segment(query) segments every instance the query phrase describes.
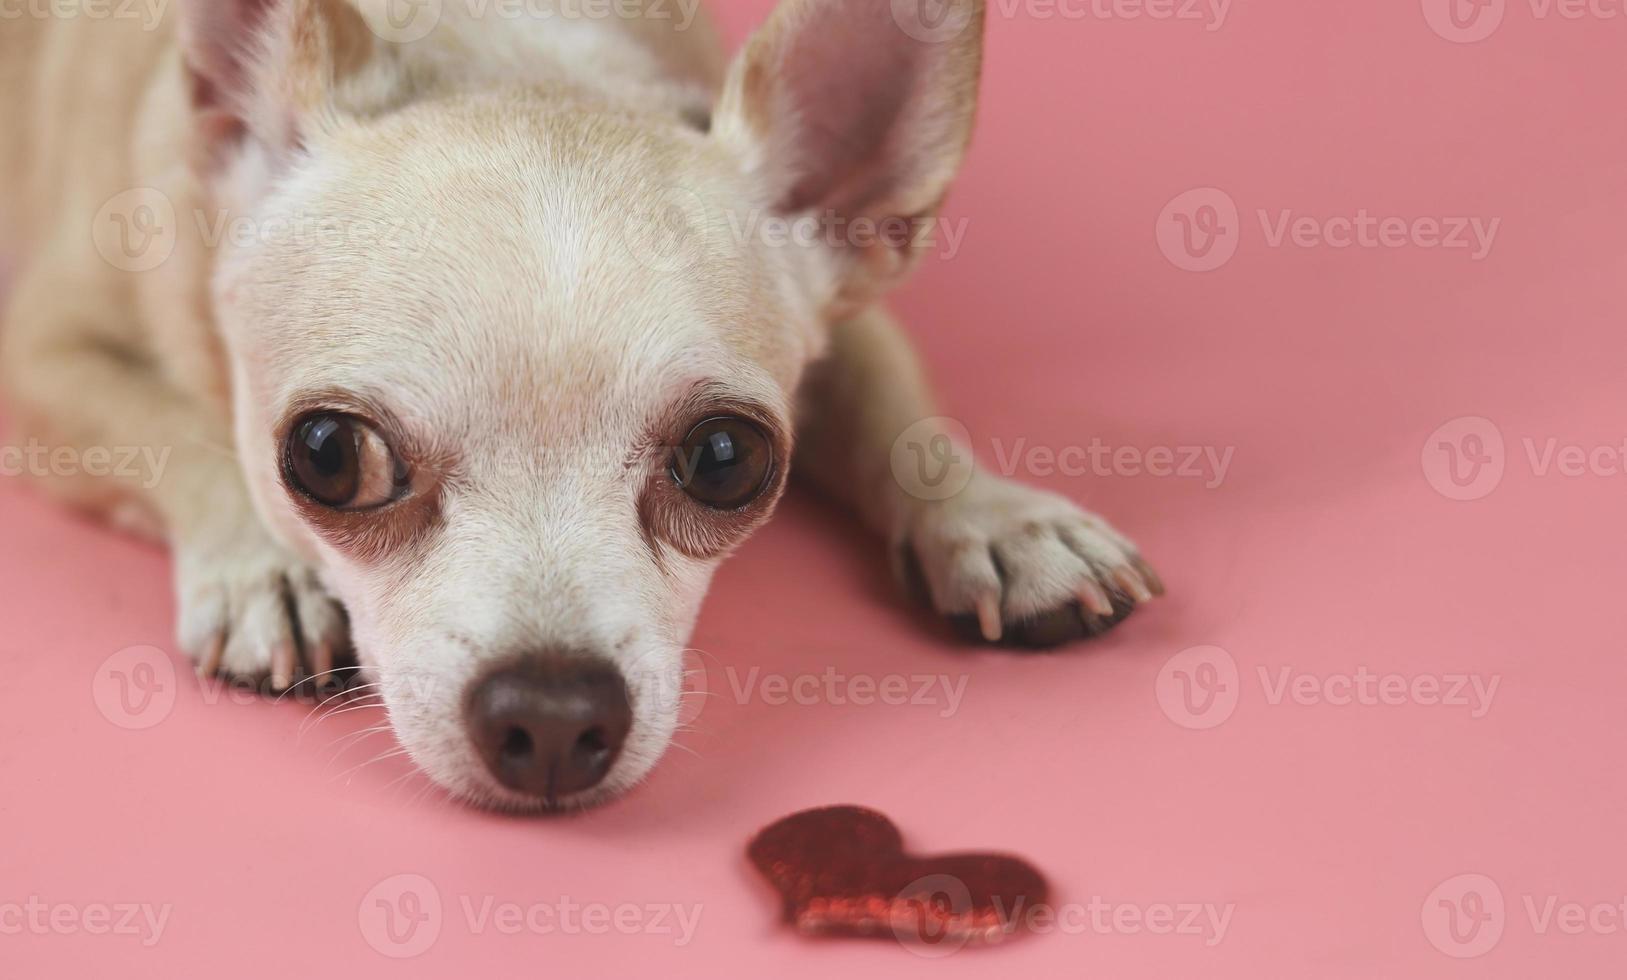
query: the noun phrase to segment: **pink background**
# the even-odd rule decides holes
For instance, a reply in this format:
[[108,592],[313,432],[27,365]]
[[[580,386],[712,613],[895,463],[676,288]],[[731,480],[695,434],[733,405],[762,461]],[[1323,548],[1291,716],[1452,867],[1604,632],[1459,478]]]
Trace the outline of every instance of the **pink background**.
[[[1234,453],[1224,480],[1050,472],[1030,478],[1100,509],[1140,541],[1168,578],[1172,595],[1105,640],[1039,658],[968,651],[897,602],[876,548],[811,500],[796,497],[720,576],[696,636],[713,696],[646,788],[580,820],[518,820],[469,811],[428,793],[398,760],[352,769],[390,746],[381,736],[339,741],[381,720],[365,710],[301,729],[306,706],[225,703],[180,666],[136,731],[122,726],[111,683],[172,640],[167,558],[73,519],[11,480],[0,481],[0,783],[0,903],[171,905],[160,941],[76,932],[0,934],[0,974],[7,977],[566,976],[762,976],[1443,977],[1606,976],[1627,962],[1627,922],[1598,913],[1571,935],[1543,907],[1622,903],[1627,887],[1622,566],[1623,213],[1622,49],[1627,21],[1509,2],[1493,35],[1466,45],[1438,35],[1415,0],[1375,3],[1238,0],[1215,31],[1202,20],[1043,16],[1044,4],[993,11],[980,131],[948,216],[968,222],[960,254],[928,266],[897,302],[986,461],[1015,446],[1204,447]],[[891,942],[809,942],[777,924],[773,898],[742,859],[748,835],[794,808],[860,802],[892,814],[918,849],[1013,848],[1046,870],[1065,904],[1109,903],[1143,915],[1186,902],[1232,909],[1224,937],[1087,927],[926,960]],[[1491,250],[1272,244],[1257,213],[1501,220]],[[632,935],[476,932],[462,898],[526,905],[670,903],[701,912],[690,944],[651,929]],[[966,686],[960,705],[777,704],[732,693],[748,674],[818,675],[831,665],[847,676],[939,675]],[[1273,696],[1284,668],[1338,692],[1358,671],[1451,688],[1455,674],[1499,685],[1485,712],[1411,695],[1392,705]],[[432,943],[411,959],[382,956],[371,888],[399,874],[424,875],[443,906]],[[1191,273],[1168,202],[1201,187],[1237,250],[1219,269]],[[1574,476],[1541,466],[1548,446],[1618,447]],[[1480,481],[1459,489],[1443,442],[1481,457]],[[721,11],[737,40],[771,3],[738,0]],[[1182,685],[1214,677],[1226,690],[1204,713]]]

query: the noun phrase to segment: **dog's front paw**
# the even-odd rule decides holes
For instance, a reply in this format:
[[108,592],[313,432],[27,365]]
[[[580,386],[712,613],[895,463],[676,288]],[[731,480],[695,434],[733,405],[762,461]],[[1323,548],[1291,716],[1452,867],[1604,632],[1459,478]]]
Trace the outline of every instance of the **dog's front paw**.
[[904,580],[941,614],[989,642],[1044,648],[1106,631],[1127,617],[1138,605],[1164,593],[1163,584],[1132,543],[1103,520],[1060,497],[980,473],[958,494],[946,500],[913,502],[904,520],[897,551]]
[[247,540],[205,551],[182,549],[177,556],[178,633],[181,645],[196,662],[200,676],[217,677],[280,694],[305,676],[325,685],[336,677],[334,669],[349,660],[348,622],[341,606],[323,588],[313,570],[262,535],[246,535]]

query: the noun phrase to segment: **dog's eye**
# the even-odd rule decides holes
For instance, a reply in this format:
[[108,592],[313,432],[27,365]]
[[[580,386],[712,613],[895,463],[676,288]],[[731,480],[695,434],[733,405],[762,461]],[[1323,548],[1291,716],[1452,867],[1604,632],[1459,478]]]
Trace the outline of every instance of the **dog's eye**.
[[694,499],[712,508],[730,510],[742,507],[754,500],[767,485],[773,464],[772,445],[757,425],[739,417],[719,417],[703,421],[692,429],[678,448],[673,464],[673,476],[678,485]]
[[352,416],[333,413],[320,413],[308,417],[296,425],[290,434],[286,451],[286,470],[291,483],[320,504],[334,509],[361,510],[381,506],[396,498],[405,484],[404,476],[389,446],[373,427]]

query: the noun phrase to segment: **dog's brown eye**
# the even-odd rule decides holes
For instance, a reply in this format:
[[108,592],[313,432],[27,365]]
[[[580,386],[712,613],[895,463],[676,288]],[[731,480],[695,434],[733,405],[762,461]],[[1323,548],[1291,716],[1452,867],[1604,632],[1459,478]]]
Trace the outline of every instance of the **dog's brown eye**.
[[320,413],[307,418],[296,425],[290,435],[286,449],[286,472],[291,483],[320,504],[334,509],[359,510],[381,506],[394,499],[406,482],[388,445],[373,427],[352,416],[334,413]]
[[739,417],[721,417],[706,420],[693,428],[678,449],[673,465],[673,476],[680,487],[694,499],[713,508],[729,510],[740,508],[754,500],[766,487],[773,465],[772,447],[767,438],[755,424]]

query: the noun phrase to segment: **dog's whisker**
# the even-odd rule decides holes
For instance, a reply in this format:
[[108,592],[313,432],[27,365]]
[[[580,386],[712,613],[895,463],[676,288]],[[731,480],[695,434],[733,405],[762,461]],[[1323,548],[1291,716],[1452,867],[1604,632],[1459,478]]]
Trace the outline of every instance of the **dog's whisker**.
[[309,718],[300,726],[300,735],[318,726],[323,722],[343,714],[372,707],[382,707],[384,703],[381,692],[369,692],[353,703],[348,702],[338,705],[313,718]]
[[[383,710],[382,706],[373,704],[359,705],[352,708],[345,709],[345,711],[368,709],[372,709]],[[342,732],[336,737],[343,738],[357,734],[357,732]],[[384,730],[390,730],[390,724],[386,721],[380,726],[373,727],[380,727]],[[297,743],[303,743],[304,733],[297,738]],[[336,714],[341,713],[345,712],[337,712]]]
[[391,726],[386,722],[337,736],[329,742],[327,748],[342,742],[358,740],[362,737],[391,730]]
[[669,744],[674,747],[689,754],[693,757],[698,759],[703,757],[701,752],[695,748],[684,743],[679,736],[694,734],[694,730],[685,728],[675,731],[672,739]]
[[312,708],[300,725],[299,731],[303,734],[311,724],[319,723],[326,715],[316,719],[316,722],[312,722],[312,716],[316,715],[322,708],[340,698],[347,696],[359,696],[362,692],[378,688],[379,681],[366,684],[340,691],[330,696]]
[[348,750],[363,741],[376,734],[386,733],[391,730],[389,724],[385,723],[337,737],[320,751],[329,752],[326,764],[331,766]]
[[[420,789],[407,803],[408,808],[421,805],[439,789],[438,785],[426,776]],[[422,774],[420,769],[414,771]]]
[[376,696],[369,696],[368,700],[331,709],[317,719],[312,728],[319,726],[323,722],[350,713],[358,711],[384,708],[383,698]]
[[385,733],[380,730],[370,730],[364,733],[345,737],[349,740],[342,745],[326,747],[323,751],[325,755],[323,762],[324,771],[329,771],[343,759],[355,747],[371,740],[375,737]]
[[412,768],[392,780],[383,787],[384,791],[396,788],[414,777],[421,776],[421,772],[415,768]]
[[[310,675],[302,679],[300,683],[289,688],[273,699],[273,703],[281,702],[305,688],[311,686],[323,678],[348,670],[362,670],[360,666],[336,668]],[[342,689],[333,696],[341,695],[350,689]],[[325,704],[331,697],[317,705]]]
[[399,745],[394,748],[381,753],[347,770],[335,778],[344,779],[348,786],[356,774],[367,767],[393,759],[407,754],[407,750]]
[[350,711],[383,705],[382,693],[376,692],[370,692],[359,699],[338,704],[324,711],[319,715],[309,718],[301,726],[300,733],[305,734],[327,720]]

